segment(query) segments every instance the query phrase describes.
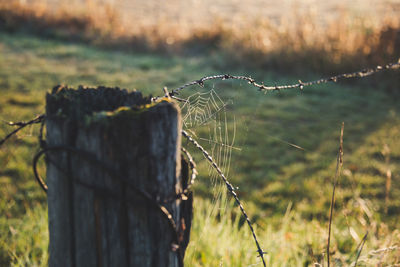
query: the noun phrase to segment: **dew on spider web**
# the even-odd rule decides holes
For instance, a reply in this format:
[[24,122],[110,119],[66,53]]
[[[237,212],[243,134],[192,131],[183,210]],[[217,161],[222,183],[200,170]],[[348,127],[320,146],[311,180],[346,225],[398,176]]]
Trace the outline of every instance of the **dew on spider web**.
[[[227,107],[232,104],[232,101],[224,101],[213,88],[205,92],[197,92],[184,99],[180,104],[182,114],[183,128],[196,138],[199,143],[208,151],[221,169],[225,175],[229,175],[230,166],[232,154],[232,150],[241,150],[235,146],[236,125],[234,120],[230,122],[227,115]],[[209,174],[212,179],[214,185],[218,176],[211,164],[209,167]]]
[[[218,94],[214,88],[207,90],[201,89],[180,102],[180,106],[182,113],[182,126],[211,156],[227,177],[229,177],[229,172],[232,154],[232,152],[241,150],[235,146],[236,124],[232,114],[227,114],[227,108],[233,104],[232,101],[224,99]],[[228,202],[226,187],[222,182],[214,168],[208,164],[208,173],[211,180],[211,185],[210,192],[213,196],[210,203],[206,217],[206,222],[198,238],[203,239],[206,232],[206,228],[210,227],[211,218],[224,211],[220,209],[226,209]],[[201,156],[197,159],[201,160]]]

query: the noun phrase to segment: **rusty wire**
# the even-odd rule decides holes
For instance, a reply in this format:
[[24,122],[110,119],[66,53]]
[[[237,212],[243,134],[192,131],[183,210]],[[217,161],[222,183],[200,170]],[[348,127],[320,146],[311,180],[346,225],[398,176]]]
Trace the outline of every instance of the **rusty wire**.
[[189,152],[183,147],[181,147],[181,151],[186,155],[189,165],[189,167],[191,171],[191,177],[186,187],[182,192],[181,194],[187,195],[190,192],[191,188],[193,185],[198,174],[197,167],[195,162],[193,158]]
[[[250,77],[246,76],[238,76],[227,74],[218,75],[206,76],[198,80],[192,81],[172,90],[169,94],[171,97],[175,97],[177,95],[184,89],[191,86],[196,85],[203,87],[206,81],[215,80],[242,80],[246,81],[251,85],[255,87],[260,91],[264,91],[264,92],[276,90],[290,89],[299,88],[301,91],[305,87],[313,85],[322,84],[332,82],[337,82],[338,80],[354,78],[361,78],[369,76],[386,70],[399,69],[400,67],[400,58],[399,61],[395,63],[391,63],[381,66],[379,65],[372,68],[369,68],[354,72],[340,74],[326,78],[322,78],[317,80],[305,82],[300,81],[294,84],[281,85],[267,86],[262,82],[258,82],[254,79]],[[153,98],[158,99],[159,97]]]
[[2,139],[0,141],[0,146],[3,144],[10,138],[24,128],[29,125],[37,124],[42,122],[44,120],[45,116],[44,114],[41,114],[32,119],[28,121],[14,122],[7,122],[5,123],[9,126],[17,126],[17,128],[8,134]]

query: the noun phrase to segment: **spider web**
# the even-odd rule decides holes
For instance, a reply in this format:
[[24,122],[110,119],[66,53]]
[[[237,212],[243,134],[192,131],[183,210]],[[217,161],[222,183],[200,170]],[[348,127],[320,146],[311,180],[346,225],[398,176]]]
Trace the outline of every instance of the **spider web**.
[[[182,100],[180,105],[182,112],[183,129],[191,133],[204,148],[208,151],[224,173],[228,176],[229,172],[232,154],[232,150],[239,150],[241,149],[234,146],[235,142],[236,128],[235,120],[233,120],[232,127],[229,127],[229,123],[227,115],[227,107],[233,102],[231,101],[224,102],[214,89],[212,89],[206,92],[197,92]],[[217,174],[210,164],[209,169],[209,174],[215,183],[215,181]]]

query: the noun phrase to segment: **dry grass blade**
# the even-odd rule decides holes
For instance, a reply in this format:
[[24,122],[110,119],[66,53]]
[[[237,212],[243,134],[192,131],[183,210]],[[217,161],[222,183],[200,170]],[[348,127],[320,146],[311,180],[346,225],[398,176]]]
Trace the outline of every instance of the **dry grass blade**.
[[390,157],[391,151],[388,145],[386,144],[385,144],[382,149],[381,153],[385,160],[386,175],[385,190],[385,205],[384,210],[387,215],[388,213],[389,199],[390,195],[392,180],[392,173],[390,167]]
[[361,242],[357,247],[357,253],[355,262],[354,267],[358,266],[357,265],[358,260],[362,251],[364,245],[368,235],[368,230],[367,232],[364,236]]
[[335,175],[333,183],[333,188],[331,202],[330,210],[329,223],[328,231],[327,248],[327,266],[329,267],[330,265],[330,244],[332,225],[333,213],[335,201],[335,192],[337,184],[338,179],[340,176],[341,169],[343,162],[343,140],[344,126],[344,122],[342,122],[341,130],[340,135],[340,142],[339,149],[337,157],[337,161]]

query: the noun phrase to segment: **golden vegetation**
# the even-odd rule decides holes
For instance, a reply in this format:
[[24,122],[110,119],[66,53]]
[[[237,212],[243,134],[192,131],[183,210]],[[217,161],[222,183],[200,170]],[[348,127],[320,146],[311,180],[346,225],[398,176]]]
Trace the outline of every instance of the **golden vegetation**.
[[[150,24],[143,20],[143,16],[136,19],[134,15],[128,22],[121,14],[118,6],[109,4],[101,5],[95,1],[88,0],[81,4],[69,5],[62,1],[57,8],[42,3],[36,4],[27,4],[21,1],[0,1],[0,29],[11,32],[21,31],[69,40],[86,42],[104,47],[141,51],[151,51],[186,54],[191,54],[220,51],[235,63],[253,64],[257,67],[278,68],[293,71],[306,68],[325,72],[342,71],[395,61],[400,57],[400,21],[396,15],[384,15],[380,18],[357,18],[344,11],[334,19],[322,21],[319,14],[311,13],[301,14],[296,12],[276,22],[266,18],[257,18],[247,23],[235,23],[216,18],[208,23],[188,24],[154,18],[155,23]],[[156,14],[146,14],[149,19]],[[189,11],[196,17],[195,11]]]

